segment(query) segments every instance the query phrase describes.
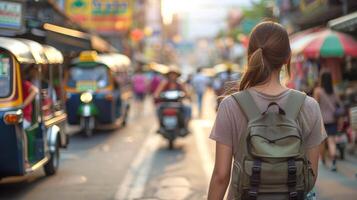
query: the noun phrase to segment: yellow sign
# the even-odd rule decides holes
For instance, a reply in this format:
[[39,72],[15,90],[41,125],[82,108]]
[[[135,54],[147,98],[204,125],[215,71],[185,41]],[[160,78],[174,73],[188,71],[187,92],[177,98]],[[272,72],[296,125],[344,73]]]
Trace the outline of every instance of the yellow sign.
[[300,10],[305,13],[310,13],[319,8],[323,6],[327,6],[327,1],[325,0],[301,0],[300,3]]
[[72,19],[80,24],[86,28],[102,33],[108,33],[120,31],[128,30],[131,25],[132,21],[132,12],[133,0],[67,0],[65,8],[66,8],[66,12]]

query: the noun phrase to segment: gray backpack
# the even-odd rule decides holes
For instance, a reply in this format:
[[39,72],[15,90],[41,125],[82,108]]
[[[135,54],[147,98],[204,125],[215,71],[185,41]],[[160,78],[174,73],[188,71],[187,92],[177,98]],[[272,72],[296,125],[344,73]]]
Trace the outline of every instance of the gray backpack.
[[[256,106],[253,99],[248,91],[237,92],[233,96],[243,111],[248,120],[248,125],[246,131],[240,136],[238,157],[242,159],[234,161],[232,177],[230,188],[235,200],[303,200],[313,186],[314,175],[306,154],[304,147],[304,140],[299,126],[296,119],[305,100],[306,94],[291,89],[285,108],[280,107],[277,103],[273,102],[269,104],[267,110],[262,113]],[[279,112],[267,112],[272,105],[278,107]]]

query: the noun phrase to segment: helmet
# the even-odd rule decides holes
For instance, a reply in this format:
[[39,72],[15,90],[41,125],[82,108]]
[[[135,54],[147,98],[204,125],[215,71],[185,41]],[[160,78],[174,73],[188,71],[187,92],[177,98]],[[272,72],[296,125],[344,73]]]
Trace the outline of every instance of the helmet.
[[174,73],[178,75],[179,76],[181,76],[182,72],[181,74],[181,69],[178,67],[174,65],[170,65],[169,68],[168,72],[165,74],[168,75],[172,73]]

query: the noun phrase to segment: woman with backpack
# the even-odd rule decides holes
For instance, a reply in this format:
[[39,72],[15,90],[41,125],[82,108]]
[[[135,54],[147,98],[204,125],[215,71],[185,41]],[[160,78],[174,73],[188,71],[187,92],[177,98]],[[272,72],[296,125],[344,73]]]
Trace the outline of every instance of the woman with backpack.
[[[336,137],[338,133],[338,125],[337,121],[339,109],[340,101],[338,97],[334,92],[331,75],[328,71],[321,74],[319,86],[315,88],[313,96],[316,99],[320,106],[324,124],[328,136],[327,140],[327,144],[329,156],[332,162],[331,168],[332,172],[337,170],[336,163]],[[321,155],[323,164],[326,164],[325,157],[325,144],[321,148]]]
[[283,26],[275,22],[267,21],[258,24],[251,32],[248,50],[248,66],[239,84],[238,92],[226,96],[219,107],[216,120],[211,133],[210,138],[216,141],[216,153],[215,164],[210,184],[208,196],[208,200],[223,200],[230,180],[228,200],[261,199],[267,200],[272,199],[277,200],[290,199],[303,200],[314,185],[318,170],[319,146],[325,140],[326,136],[318,103],[312,98],[300,92],[284,87],[280,81],[280,71],[285,64],[289,70],[291,53],[288,35]]

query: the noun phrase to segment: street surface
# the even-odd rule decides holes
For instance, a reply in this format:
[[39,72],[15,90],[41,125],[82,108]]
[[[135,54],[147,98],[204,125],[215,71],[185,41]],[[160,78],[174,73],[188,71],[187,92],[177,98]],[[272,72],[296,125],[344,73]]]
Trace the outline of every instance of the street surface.
[[[113,200],[129,200],[133,199],[154,200],[195,200],[206,199],[208,185],[214,162],[214,143],[208,139],[215,115],[214,111],[215,100],[210,92],[205,99],[204,117],[202,119],[194,118],[191,124],[191,134],[186,138],[177,140],[174,151],[167,150],[167,142],[156,133],[157,127],[155,116],[155,111],[149,98],[142,106],[133,103],[128,126],[111,132],[99,131],[90,138],[77,134],[72,135],[69,148],[62,151],[61,165],[58,174],[52,177],[45,177],[43,172],[39,171],[25,178],[14,178],[3,180],[0,184],[0,199],[33,200]],[[357,160],[352,158],[339,164],[340,171],[336,173],[328,171],[325,167],[321,166],[317,185],[318,193],[318,199],[325,200],[333,200],[338,199],[349,200],[356,199],[357,193],[357,181],[353,169],[357,172]]]

